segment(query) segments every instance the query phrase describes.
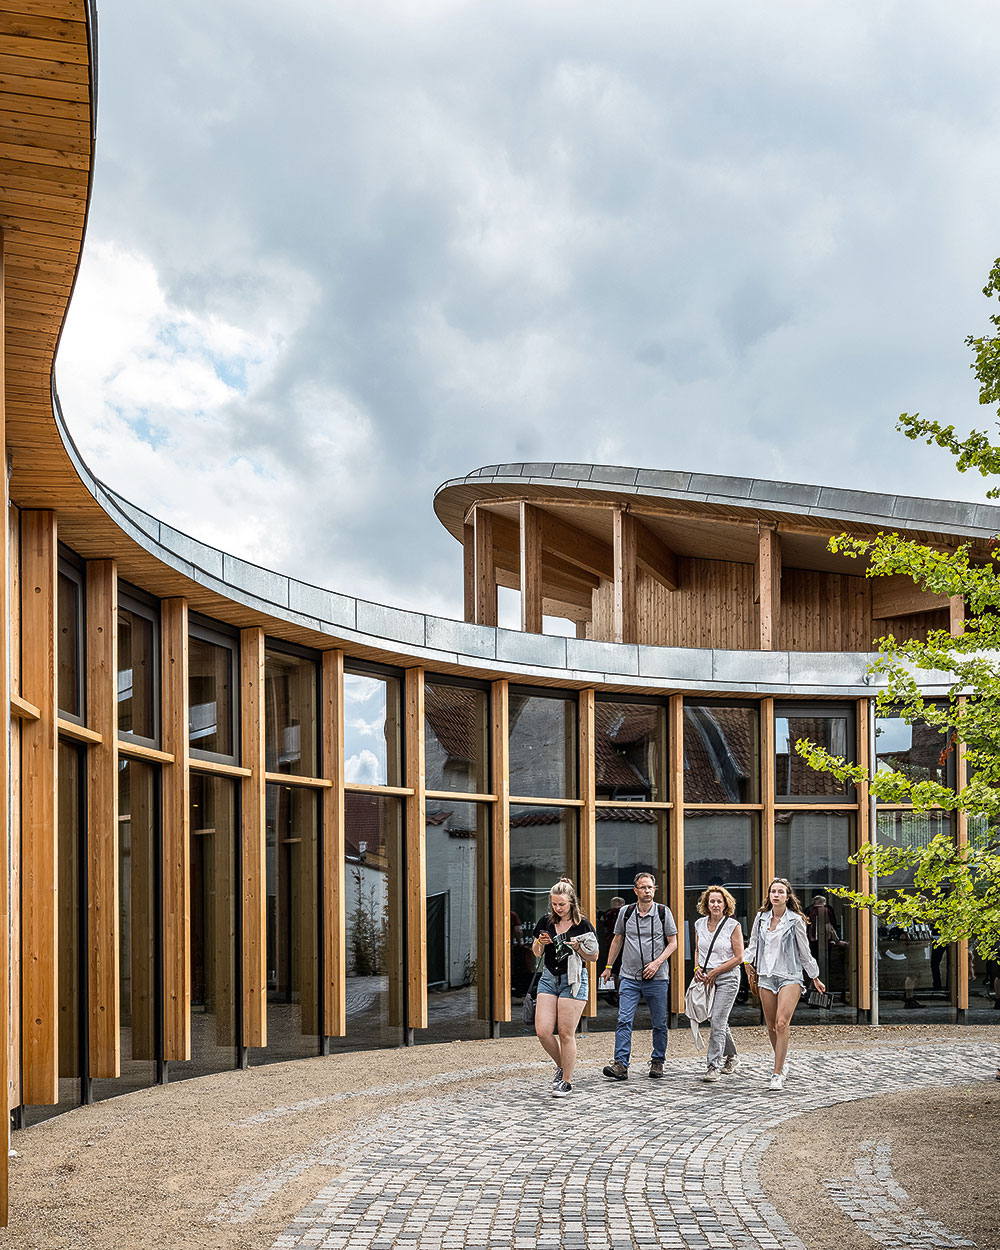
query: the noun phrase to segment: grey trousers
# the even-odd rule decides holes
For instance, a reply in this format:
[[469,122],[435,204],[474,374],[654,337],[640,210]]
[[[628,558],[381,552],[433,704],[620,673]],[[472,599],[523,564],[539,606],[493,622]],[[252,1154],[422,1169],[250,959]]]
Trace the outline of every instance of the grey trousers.
[[711,1030],[707,1055],[707,1068],[721,1068],[724,1058],[737,1054],[736,1046],[729,1028],[728,1022],[740,985],[740,969],[735,968],[717,978],[715,984],[716,988],[711,1017]]

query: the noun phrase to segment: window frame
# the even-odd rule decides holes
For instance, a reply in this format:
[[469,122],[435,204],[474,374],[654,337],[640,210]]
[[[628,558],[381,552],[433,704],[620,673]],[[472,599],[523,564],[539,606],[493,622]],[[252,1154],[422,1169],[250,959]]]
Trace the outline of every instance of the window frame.
[[843,795],[795,795],[777,790],[777,722],[778,718],[839,716],[843,714],[847,721],[847,760],[853,764],[857,764],[858,742],[857,706],[849,702],[808,702],[775,700],[773,711],[774,751],[772,763],[775,789],[775,804],[782,808],[805,807],[820,808],[857,803],[857,792],[853,783],[847,782]]
[[[153,704],[153,722],[155,733],[152,738],[137,734],[133,731],[117,728],[117,715],[116,722],[117,733],[120,740],[155,749],[159,749],[162,738],[161,669],[161,642],[159,601],[124,583],[118,583],[118,610],[123,609],[150,622],[152,626],[153,669],[152,678]],[[116,686],[116,714],[118,700]]]
[[234,750],[232,754],[204,750],[192,744],[190,733],[190,664],[188,675],[189,714],[187,730],[190,759],[239,766],[241,755],[239,667],[240,663],[240,641],[238,631],[229,631],[224,624],[190,612],[188,623],[188,637],[227,649],[231,657],[231,731]]

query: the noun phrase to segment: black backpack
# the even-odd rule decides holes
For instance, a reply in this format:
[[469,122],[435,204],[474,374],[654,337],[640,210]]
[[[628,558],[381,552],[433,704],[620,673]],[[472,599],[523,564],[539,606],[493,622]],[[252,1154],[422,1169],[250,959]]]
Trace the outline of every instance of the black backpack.
[[[663,930],[664,947],[669,942],[669,936],[675,935],[668,935],[666,929],[666,914],[667,910],[666,905],[660,903],[656,903],[661,922],[662,932]],[[636,911],[637,907],[637,903],[632,903],[626,908],[623,929],[627,926],[628,922]]]

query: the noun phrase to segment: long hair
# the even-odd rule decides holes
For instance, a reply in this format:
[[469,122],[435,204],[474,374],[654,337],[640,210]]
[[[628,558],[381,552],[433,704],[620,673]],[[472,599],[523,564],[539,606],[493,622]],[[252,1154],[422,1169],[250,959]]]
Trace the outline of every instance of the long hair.
[[733,895],[722,886],[716,885],[707,888],[703,891],[697,902],[697,912],[702,916],[709,915],[708,900],[713,893],[721,895],[723,901],[723,914],[724,918],[734,917],[736,909],[736,901]]
[[787,892],[787,900],[786,907],[796,913],[804,919],[808,926],[808,920],[800,902],[795,893],[790,882],[784,878],[774,877],[769,884],[762,903],[757,914],[762,914],[773,910],[769,895],[771,887],[776,883],[784,884]]
[[[573,925],[579,924],[582,918],[582,914],[577,894],[571,880],[567,877],[562,877],[550,890],[550,896],[555,895],[568,898],[570,903],[570,920]],[[554,925],[560,918],[550,909],[547,920]]]

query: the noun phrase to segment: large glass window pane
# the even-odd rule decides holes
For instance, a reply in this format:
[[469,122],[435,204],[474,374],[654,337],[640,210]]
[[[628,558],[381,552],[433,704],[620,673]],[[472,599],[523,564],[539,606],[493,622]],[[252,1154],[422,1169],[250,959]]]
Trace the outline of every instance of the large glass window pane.
[[514,1033],[520,1034],[524,1027],[516,1023],[520,1018],[520,1005],[534,971],[535,961],[530,948],[536,923],[547,910],[551,887],[564,875],[571,877],[576,885],[576,844],[577,822],[575,809],[540,806],[512,805],[510,811],[510,886],[511,975]]
[[233,649],[192,635],[189,640],[189,736],[192,749],[230,757],[234,756],[234,706],[233,675],[235,655]]
[[793,812],[778,812],[775,823],[775,874],[789,880],[808,915],[810,948],[820,967],[820,977],[835,998],[831,1013],[810,1009],[808,1015],[822,1019],[855,1016],[854,987],[856,983],[854,911],[828,892],[832,886],[850,886],[852,869],[847,860],[851,852],[853,815],[816,811]]
[[59,572],[57,582],[58,677],[57,684],[58,709],[77,718],[83,715],[81,692],[82,598],[80,583],[63,572]]
[[487,1037],[490,1031],[489,854],[490,807],[486,804],[428,800],[426,815],[428,1029],[417,1032],[418,1041],[434,1042]]
[[157,914],[156,774],[154,766],[141,762],[121,759],[119,766],[118,783],[119,809],[118,869],[119,883],[119,986],[121,1069],[119,1078],[94,1080],[94,1097],[110,1097],[155,1084],[158,1049],[157,987],[160,941]]
[[[881,918],[878,923],[878,966],[880,1019],[883,1023],[895,1021],[917,1022],[924,1020],[953,1021],[954,1015],[955,954],[953,947],[934,947],[934,931],[927,925],[916,925],[906,928],[889,926]],[[877,814],[877,837],[879,845],[912,848],[926,846],[938,833],[953,834],[952,814],[945,812],[882,811]],[[880,898],[902,889],[910,892],[915,886],[912,869],[878,877],[878,890]]]
[[344,672],[345,730],[345,778],[348,783],[372,785],[402,785],[400,698],[400,684],[398,678],[357,672]]
[[831,775],[811,768],[795,749],[795,743],[804,737],[833,754],[853,761],[854,755],[850,719],[847,712],[804,711],[786,710],[778,705],[775,714],[775,778],[776,794],[783,798],[850,799],[853,789]]
[[317,666],[314,660],[268,649],[265,664],[266,741],[266,771],[313,777],[319,772],[317,729]]
[[153,620],[120,606],[118,612],[118,667],[117,690],[119,731],[150,740],[157,740],[155,692],[156,641]]
[[[969,996],[968,1019],[970,1023],[993,1023],[997,1018],[993,1013],[1000,1010],[1000,959],[987,959],[973,947],[970,951],[968,974],[969,978]],[[976,849],[1000,852],[1000,818],[989,819],[983,816],[969,816],[968,843]],[[958,975],[962,975],[962,968],[957,968]]]
[[318,825],[318,797],[313,790],[269,784],[266,788],[266,893],[267,1047],[252,1050],[252,1062],[263,1063],[317,1055],[320,1049],[321,1028],[320,979],[320,867]]
[[404,961],[402,823],[401,801],[396,797],[347,792],[345,797],[347,1008],[347,1037],[331,1039],[330,1045],[338,1051],[402,1045],[404,1021]]
[[699,703],[684,701],[684,801],[692,803],[759,803],[759,712],[756,706]]
[[482,690],[427,681],[425,687],[426,786],[428,790],[450,791],[478,794],[487,793],[488,737],[489,733],[487,692]]
[[595,744],[596,790],[597,798],[667,801],[666,771],[666,707],[651,704],[605,701],[597,700],[595,707]]
[[913,781],[931,780],[945,785],[952,785],[950,764],[954,753],[949,748],[947,735],[937,728],[921,722],[909,725],[897,714],[889,713],[876,718],[876,745],[877,767],[879,771],[897,770]]
[[[763,893],[760,871],[760,833],[759,816],[755,813],[716,811],[686,811],[684,819],[685,875],[684,880],[685,912],[683,930],[685,982],[693,975],[693,947],[694,925],[698,917],[697,902],[703,890],[709,886],[722,885],[733,895],[736,901],[736,915],[746,940]],[[732,1018],[737,1023],[755,1023],[759,1017],[759,1008],[749,997],[745,982],[741,987]]]
[[[619,909],[637,902],[633,887],[635,875],[643,870],[653,873],[657,885],[656,902],[669,905],[668,883],[661,867],[667,863],[668,812],[637,808],[597,807],[596,812],[596,848],[597,916],[594,922],[600,944],[600,956],[595,968],[599,971],[605,967]],[[598,990],[598,1014],[596,1024],[598,1028],[614,1028],[617,1014],[617,990],[611,986]],[[646,1011],[644,1002],[639,1010]]]
[[512,795],[534,798],[577,798],[577,702],[575,698],[547,697],[511,692],[509,699],[509,761],[510,789]]
[[237,1058],[238,1029],[236,897],[239,886],[237,871],[235,815],[235,784],[229,779],[191,773],[190,869],[192,1021],[191,1031],[192,1055],[191,1061],[170,1061],[169,1075],[172,1080],[234,1068]]

